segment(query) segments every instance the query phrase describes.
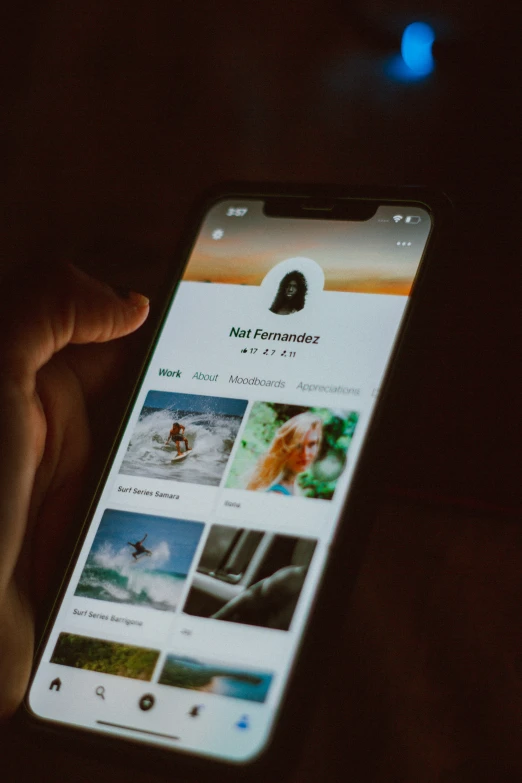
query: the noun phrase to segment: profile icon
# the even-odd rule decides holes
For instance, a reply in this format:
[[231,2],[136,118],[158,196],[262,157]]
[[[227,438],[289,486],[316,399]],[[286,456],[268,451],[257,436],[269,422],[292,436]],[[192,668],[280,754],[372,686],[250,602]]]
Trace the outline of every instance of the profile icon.
[[263,300],[263,307],[274,316],[284,315],[289,316],[294,315],[297,320],[303,317],[300,313],[306,313],[317,304],[319,298],[324,288],[324,273],[320,265],[309,257],[295,256],[281,261],[273,266],[265,276],[261,284],[261,289]]
[[270,308],[270,311],[278,315],[289,315],[301,311],[305,305],[308,288],[307,282],[303,273],[297,270],[293,270],[284,275],[279,285],[279,288]]

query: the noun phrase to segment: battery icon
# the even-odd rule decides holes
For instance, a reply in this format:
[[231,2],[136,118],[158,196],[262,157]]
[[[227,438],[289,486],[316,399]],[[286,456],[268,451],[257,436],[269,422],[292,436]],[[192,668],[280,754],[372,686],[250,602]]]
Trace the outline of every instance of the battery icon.
[[421,216],[410,215],[405,218],[405,223],[416,224],[417,224],[421,222]]

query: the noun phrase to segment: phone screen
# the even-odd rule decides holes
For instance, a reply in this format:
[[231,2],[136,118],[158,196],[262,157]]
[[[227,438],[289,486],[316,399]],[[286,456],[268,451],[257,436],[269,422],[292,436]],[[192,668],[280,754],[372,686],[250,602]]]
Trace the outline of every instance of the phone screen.
[[205,215],[169,309],[46,642],[27,700],[32,714],[44,720],[236,763],[254,758],[268,743],[335,532],[376,400],[431,227],[430,213],[418,206],[379,205],[372,218],[362,221],[268,217],[261,198],[227,199],[216,202]]

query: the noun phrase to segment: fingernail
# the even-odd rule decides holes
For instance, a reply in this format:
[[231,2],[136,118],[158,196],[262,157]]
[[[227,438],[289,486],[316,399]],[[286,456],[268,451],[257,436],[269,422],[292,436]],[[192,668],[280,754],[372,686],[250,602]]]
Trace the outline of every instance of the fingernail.
[[117,295],[128,303],[136,307],[143,307],[149,305],[149,299],[145,296],[141,294],[120,286],[113,286],[113,289]]

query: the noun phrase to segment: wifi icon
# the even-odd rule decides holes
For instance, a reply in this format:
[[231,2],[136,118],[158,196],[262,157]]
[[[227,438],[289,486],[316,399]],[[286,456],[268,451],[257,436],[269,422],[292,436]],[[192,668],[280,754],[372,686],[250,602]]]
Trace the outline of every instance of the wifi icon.
[[396,223],[400,222],[403,218],[403,216],[401,215],[395,215],[394,217],[393,215],[393,219]]

